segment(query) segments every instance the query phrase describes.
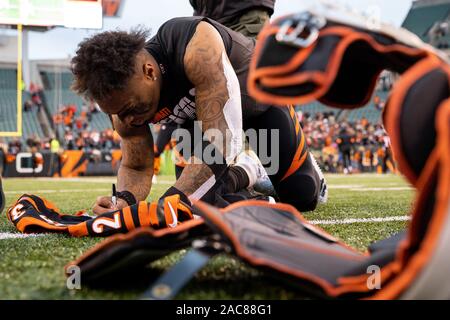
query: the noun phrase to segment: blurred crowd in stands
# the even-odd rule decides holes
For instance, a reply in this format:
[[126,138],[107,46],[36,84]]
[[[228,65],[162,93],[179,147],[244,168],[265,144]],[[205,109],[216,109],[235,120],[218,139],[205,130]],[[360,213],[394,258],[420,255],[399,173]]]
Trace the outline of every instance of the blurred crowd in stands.
[[71,104],[59,107],[60,108],[54,116],[53,121],[56,127],[62,127],[64,134],[64,144],[63,146],[65,150],[82,150],[86,152],[108,151],[116,149],[120,149],[120,138],[114,130],[108,129],[100,132],[92,128],[92,116],[100,111],[95,103],[89,102],[90,103],[83,104],[79,111],[75,104]]
[[[92,128],[92,118],[95,113],[100,112],[97,105],[93,103],[87,103],[78,108],[76,104],[63,105],[59,109],[53,116],[53,123],[55,132],[59,133],[60,137],[40,138],[34,134],[29,136],[24,139],[19,138],[11,139],[6,143],[0,140],[0,153],[14,156],[21,152],[30,152],[33,154],[37,152],[47,151],[60,154],[66,150],[80,150],[90,154],[90,159],[94,161],[101,159],[102,153],[109,153],[113,150],[120,149],[120,138],[114,130],[110,129],[99,131]],[[42,101],[40,95],[42,89],[36,86],[30,87],[31,99],[24,102],[24,111],[28,112],[36,107],[39,111],[42,106]]]
[[358,121],[352,122],[343,121],[337,122],[334,113],[319,113],[312,115],[299,111],[297,114],[302,125],[306,137],[306,141],[312,152],[313,152],[324,171],[334,173],[379,172],[377,173],[395,172],[395,167],[390,147],[390,140],[381,124],[375,124],[371,123],[364,117]]
[[62,151],[60,143],[56,138],[52,137],[53,138],[41,139],[33,135],[32,135],[23,142],[23,140],[17,138],[12,140],[7,143],[0,143],[0,147],[8,154],[12,155],[16,155],[21,152],[29,152],[33,153],[43,151],[50,151],[54,153],[58,153]]
[[15,155],[21,152],[28,152],[47,151],[58,152],[62,150],[81,150],[86,152],[90,152],[94,150],[105,151],[120,149],[120,141],[116,133],[112,129],[108,129],[101,132],[95,131],[83,131],[76,135],[71,132],[67,132],[64,138],[64,143],[61,145],[59,141],[54,137],[41,139],[33,135],[30,136],[24,141],[18,138],[10,140],[7,144],[3,143],[2,147],[9,154]]
[[[395,172],[395,167],[390,147],[390,140],[382,125],[370,123],[365,117],[355,122],[337,121],[333,112],[309,114],[298,111],[297,115],[303,128],[307,144],[316,157],[324,171],[332,173],[339,173],[376,172],[380,173]],[[10,140],[8,144],[0,145],[2,152],[14,155],[20,152],[27,152],[50,151],[57,154],[63,150],[81,150],[91,154],[91,159],[95,160],[100,157],[101,152],[109,152],[115,149],[120,149],[120,138],[114,130],[108,129],[102,132],[91,129],[90,122],[92,113],[99,112],[96,108],[83,107],[79,114],[75,105],[63,106],[58,112],[56,116],[63,120],[57,120],[55,124],[64,126],[64,135],[62,144],[54,137],[41,139],[33,135],[24,140],[18,139]],[[381,100],[378,104],[384,104]]]
[[[86,101],[80,108],[75,104],[61,105],[54,115],[52,119],[55,131],[59,133],[62,144],[57,147],[66,150],[81,150],[86,152],[101,151],[120,149],[120,138],[111,128],[100,132],[92,128],[92,119],[94,114],[100,112],[98,105],[91,101]],[[7,149],[9,154],[16,154],[20,152],[36,150],[51,150],[51,144],[55,147],[57,140],[54,138],[40,139],[35,136],[30,136],[25,141],[18,139],[9,142]],[[29,89],[30,99],[25,100],[23,107],[24,112],[30,112],[36,107],[39,113],[43,105],[42,97],[43,89],[32,82]]]
[[[354,122],[344,121],[337,121],[334,113],[330,112],[309,114],[298,111],[297,114],[305,134],[307,144],[316,157],[324,171],[334,173],[379,172],[377,173],[395,172],[395,167],[390,148],[390,142],[386,132],[381,124],[370,123],[365,117]],[[64,150],[79,150],[89,153],[94,161],[100,157],[102,152],[110,152],[116,149],[120,149],[120,136],[110,128],[101,132],[92,128],[92,118],[96,113],[101,112],[96,104],[92,102],[86,101],[80,108],[73,104],[60,106],[59,110],[53,115],[54,130],[60,134],[59,140],[54,137],[41,139],[33,135],[28,137],[24,140],[18,139],[10,140],[7,145],[0,143],[1,152],[15,155],[20,152],[35,152],[48,150],[54,153],[60,153]],[[42,105],[40,95],[42,88],[35,86],[30,87],[31,100],[25,101],[24,111],[28,111],[35,107],[40,109]],[[376,109],[381,111],[386,103],[376,95],[373,102]],[[381,80],[379,84],[385,90],[389,90],[392,82]]]
[[43,90],[42,88],[37,85],[33,83],[31,83],[29,90],[30,95],[32,99],[29,99],[25,100],[23,107],[24,112],[30,112],[33,108],[37,108],[39,112],[43,106],[43,103],[41,98],[41,94]]

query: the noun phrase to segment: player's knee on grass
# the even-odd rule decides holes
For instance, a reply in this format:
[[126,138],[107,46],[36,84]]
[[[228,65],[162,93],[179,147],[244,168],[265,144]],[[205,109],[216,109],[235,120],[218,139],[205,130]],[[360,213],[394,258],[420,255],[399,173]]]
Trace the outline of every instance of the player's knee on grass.
[[319,176],[313,168],[313,165],[308,156],[308,158],[299,170],[292,175],[280,182],[277,189],[277,192],[281,202],[287,203],[293,206],[301,212],[306,212],[315,210],[318,204],[318,200],[321,184]]

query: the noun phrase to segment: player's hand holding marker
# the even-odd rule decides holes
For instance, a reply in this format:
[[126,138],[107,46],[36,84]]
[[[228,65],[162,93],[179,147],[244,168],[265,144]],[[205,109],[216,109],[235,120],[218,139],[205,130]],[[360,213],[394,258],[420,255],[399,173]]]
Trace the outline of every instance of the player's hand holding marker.
[[93,209],[93,213],[96,215],[100,215],[115,210],[119,210],[129,206],[129,205],[126,200],[122,199],[118,197],[115,184],[113,184],[112,187],[112,195],[111,197],[107,196],[102,196],[97,198]]

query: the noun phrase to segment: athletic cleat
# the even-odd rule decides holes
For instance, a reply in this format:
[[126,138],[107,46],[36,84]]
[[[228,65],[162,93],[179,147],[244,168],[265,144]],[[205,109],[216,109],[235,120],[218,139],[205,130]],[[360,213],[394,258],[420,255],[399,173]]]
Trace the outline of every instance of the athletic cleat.
[[0,214],[2,213],[5,205],[5,199],[4,192],[2,186],[2,179],[0,175]]
[[253,151],[247,152],[242,152],[238,157],[236,161],[235,166],[239,166],[245,170],[249,178],[249,184],[248,188],[252,189],[257,192],[267,196],[272,195],[277,195],[271,181],[265,169],[256,155]]
[[318,203],[320,204],[324,204],[327,202],[328,198],[328,189],[326,181],[322,171],[320,167],[317,163],[314,156],[310,153],[310,157],[313,164],[315,170],[319,176],[320,180],[320,190],[318,196]]

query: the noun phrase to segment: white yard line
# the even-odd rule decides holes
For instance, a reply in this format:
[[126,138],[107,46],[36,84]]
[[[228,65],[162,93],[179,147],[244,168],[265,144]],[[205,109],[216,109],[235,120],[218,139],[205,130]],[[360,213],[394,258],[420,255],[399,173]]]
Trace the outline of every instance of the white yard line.
[[[321,220],[314,220],[308,221],[312,224],[317,225],[343,225],[361,223],[372,223],[395,222],[410,221],[410,216],[392,216],[394,217],[374,218],[358,218],[351,219]],[[32,238],[41,237],[49,234],[31,234],[9,233],[0,233],[0,240],[13,239]]]
[[[38,194],[47,193],[75,193],[96,192],[111,192],[111,188],[105,189],[107,188],[96,188],[94,189],[86,188],[84,189],[62,189],[58,190],[54,189],[38,190],[40,189],[30,190],[20,190],[6,191],[3,193],[8,194],[21,194],[40,193]],[[168,185],[173,184],[173,181],[158,181],[158,183],[153,184],[155,185]]]
[[364,192],[369,191],[408,191],[415,190],[414,188],[410,187],[380,187],[376,188],[372,187],[373,188],[352,188],[349,190],[354,191]]
[[[76,182],[87,183],[113,183],[117,182],[117,178],[115,177],[107,177],[103,178],[32,178],[33,180],[38,182],[41,181],[45,182],[62,183],[72,183]],[[19,182],[30,178],[10,178],[9,181],[15,181],[13,180],[19,181]],[[174,183],[175,179],[173,180],[166,180],[156,181],[159,183]]]
[[338,185],[328,184],[328,188],[331,189],[355,189],[364,187],[364,185]]
[[[96,192],[109,192],[112,190],[108,188],[95,188],[93,189],[87,188],[83,189],[62,189],[58,190],[54,189],[38,190],[40,189],[28,190],[21,190],[5,191],[4,194],[22,194],[37,193],[41,194],[46,193],[73,193]],[[333,186],[331,185],[328,189],[347,189],[351,191],[361,192],[374,191],[411,191],[415,188],[407,187],[403,187],[371,188],[361,188],[356,185],[337,185]],[[173,184],[173,181],[159,181],[153,185],[169,185]]]
[[401,175],[389,174],[382,174],[366,173],[348,174],[350,175],[338,174],[330,174],[328,173],[324,176],[328,179],[352,178],[367,178],[365,177],[372,178],[378,178],[382,179],[395,178],[402,178],[402,176]]
[[175,180],[170,181],[168,180],[157,180],[157,182],[153,184],[156,184],[154,185],[163,184],[174,184],[175,182]]
[[4,233],[0,232],[0,240],[13,239],[32,238],[41,237],[47,235],[45,234],[30,234],[12,233]]
[[347,219],[325,220],[311,220],[310,223],[317,225],[340,225],[360,223],[375,223],[392,222],[396,222],[409,221],[411,217],[407,216],[391,216],[393,217],[373,218],[351,218]]
[[405,191],[414,190],[414,188],[406,186],[396,185],[388,187],[385,186],[381,187],[367,187],[364,185],[337,185],[329,184],[328,187],[330,189],[347,189],[351,191]]
[[87,189],[73,189],[49,190],[31,190],[24,191],[26,190],[6,191],[3,193],[8,194],[21,194],[35,192],[40,194],[43,193],[77,193],[94,192],[98,191],[99,192],[104,192],[111,191],[111,189],[104,189],[106,188],[100,189],[91,189],[85,188]]

